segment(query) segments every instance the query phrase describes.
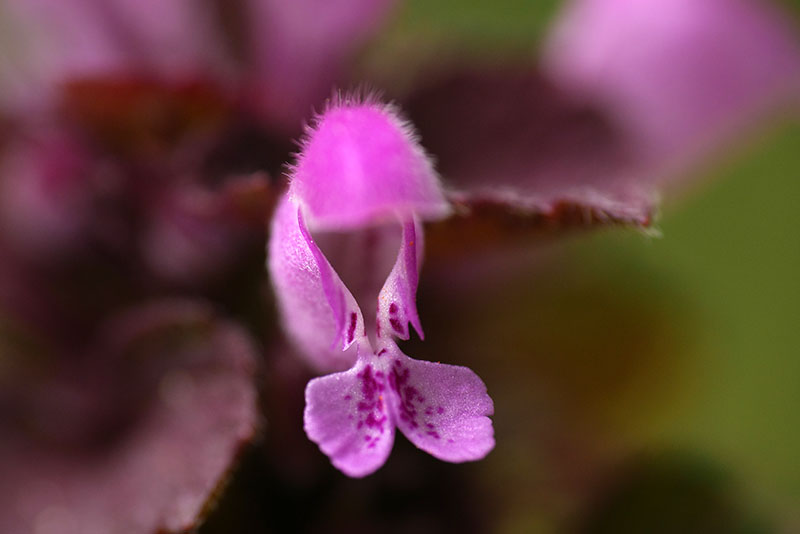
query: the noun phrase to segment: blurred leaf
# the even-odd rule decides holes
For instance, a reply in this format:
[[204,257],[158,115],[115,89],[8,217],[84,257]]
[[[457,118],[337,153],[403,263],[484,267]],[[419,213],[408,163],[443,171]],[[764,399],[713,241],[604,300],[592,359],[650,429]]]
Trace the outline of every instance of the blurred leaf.
[[660,534],[751,534],[773,532],[744,506],[729,475],[712,461],[693,454],[671,452],[634,457],[616,473],[615,480],[607,486],[585,516],[579,520],[576,532],[587,534],[637,534],[641,533]]
[[173,151],[179,144],[192,136],[209,135],[224,124],[228,117],[230,103],[212,87],[196,83],[187,83],[170,85],[131,77],[114,79],[80,79],[64,84],[62,112],[93,135],[98,143],[113,151],[129,155],[162,155]]
[[[258,424],[254,384],[255,348],[248,334],[236,325],[217,319],[207,305],[193,301],[156,301],[119,316],[106,325],[105,335],[97,343],[98,353],[77,377],[66,372],[51,378],[47,395],[33,393],[31,419],[38,415],[51,434],[46,440],[23,429],[4,426],[0,442],[0,531],[20,533],[178,532],[193,527],[209,506],[244,445],[252,438]],[[105,431],[103,436],[84,436],[93,440],[75,443],[76,436],[68,435],[69,448],[55,441],[57,431],[74,434],[74,428],[63,428],[64,422],[94,426]],[[113,404],[125,400],[128,391],[137,410],[118,409]],[[110,413],[118,416],[109,427],[103,418]],[[121,376],[102,374],[108,366]]]
[[434,155],[450,198],[460,215],[431,226],[430,249],[436,255],[440,249],[478,249],[492,241],[499,243],[549,230],[607,224],[619,224],[642,227],[650,224],[654,201],[650,179],[655,170],[641,161],[631,141],[599,107],[563,93],[530,63],[521,62],[511,67],[457,69],[440,82],[426,83],[405,98],[403,104],[429,152]]

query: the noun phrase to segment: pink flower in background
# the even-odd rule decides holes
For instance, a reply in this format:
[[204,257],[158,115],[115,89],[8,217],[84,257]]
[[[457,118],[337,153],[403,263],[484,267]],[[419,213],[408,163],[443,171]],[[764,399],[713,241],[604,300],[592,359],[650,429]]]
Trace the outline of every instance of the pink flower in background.
[[289,2],[281,0],[174,0],[166,3],[155,0],[77,0],[67,3],[50,0],[10,0],[4,8],[10,19],[10,34],[18,38],[19,53],[9,59],[13,74],[0,75],[0,87],[5,89],[0,99],[11,111],[41,109],[50,100],[58,100],[61,87],[74,81],[134,77],[168,84],[194,81],[208,84],[276,128],[293,133],[313,105],[329,94],[331,85],[345,76],[353,52],[380,28],[397,1],[393,0],[296,0]]
[[595,101],[613,113],[632,140],[636,151],[655,165],[666,165],[664,172],[674,173],[721,144],[756,120],[788,103],[796,109],[800,102],[800,43],[788,16],[768,2],[757,0],[664,0],[644,2],[633,0],[575,0],[567,4],[562,15],[552,29],[544,54],[544,66],[549,75],[564,89]]
[[[423,242],[422,220],[445,217],[449,211],[432,166],[416,140],[410,125],[401,121],[394,110],[370,98],[363,100],[344,98],[329,105],[306,135],[296,166],[292,170],[288,192],[275,213],[269,247],[269,267],[286,328],[309,359],[320,368],[352,367],[346,371],[311,380],[306,389],[305,430],[342,472],[355,477],[368,475],[384,464],[392,448],[396,426],[417,446],[441,459],[454,462],[481,459],[495,446],[489,417],[494,411],[483,382],[468,368],[412,360],[401,352],[394,339],[409,339],[411,325],[423,336],[415,301]],[[387,278],[373,301],[374,288],[362,288],[358,299],[346,288],[311,233],[341,231],[345,240],[365,231],[371,235],[355,253],[361,261],[349,264],[358,269],[359,277],[379,281],[371,273],[391,260],[393,246],[397,257]],[[366,306],[367,316],[363,314],[357,300]]]
[[420,132],[426,149],[436,157],[450,200],[484,217],[519,215],[518,220],[587,224],[604,222],[645,227],[652,223],[661,192],[739,139],[748,129],[789,109],[796,115],[800,99],[800,42],[791,18],[771,3],[759,0],[575,0],[565,2],[545,39],[538,62],[515,61],[465,68],[422,81],[404,100],[404,107]]

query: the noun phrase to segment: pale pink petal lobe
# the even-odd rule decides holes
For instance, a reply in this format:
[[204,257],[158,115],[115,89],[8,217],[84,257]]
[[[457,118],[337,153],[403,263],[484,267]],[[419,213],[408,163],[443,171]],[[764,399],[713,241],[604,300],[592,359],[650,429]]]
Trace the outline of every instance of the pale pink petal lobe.
[[394,424],[391,418],[386,396],[387,380],[384,372],[363,361],[351,370],[314,379],[306,387],[306,405],[304,419],[306,433],[310,439],[319,445],[322,452],[329,456],[334,466],[351,477],[362,477],[372,473],[381,467],[389,456],[394,440]]
[[492,423],[488,416],[493,415],[493,402],[487,393],[486,386],[474,372],[465,367],[414,360],[396,352],[389,376],[389,384],[395,395],[396,425],[414,445],[440,459],[451,462],[461,462],[481,459],[487,455],[495,445]]

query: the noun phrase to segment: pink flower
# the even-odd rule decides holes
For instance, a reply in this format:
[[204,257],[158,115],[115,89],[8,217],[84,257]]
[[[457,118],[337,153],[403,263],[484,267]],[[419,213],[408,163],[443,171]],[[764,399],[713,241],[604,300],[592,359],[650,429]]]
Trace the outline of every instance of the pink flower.
[[[328,106],[307,134],[296,166],[292,169],[290,186],[273,219],[268,262],[285,327],[305,356],[319,369],[351,368],[346,371],[311,380],[306,389],[305,430],[338,469],[353,477],[367,476],[384,464],[391,450],[396,427],[415,445],[442,460],[457,462],[481,459],[495,446],[490,418],[494,409],[483,382],[468,368],[413,360],[401,352],[394,338],[409,339],[410,323],[422,338],[422,329],[415,301],[423,242],[421,221],[441,218],[450,213],[431,163],[417,143],[410,126],[399,119],[394,109],[369,98],[362,101],[345,97]],[[334,240],[360,240],[362,246],[351,249],[358,259],[347,264],[358,275],[358,299],[348,290],[311,233],[342,231]],[[375,272],[396,254],[396,260],[382,287]],[[376,311],[364,315],[357,301]]]

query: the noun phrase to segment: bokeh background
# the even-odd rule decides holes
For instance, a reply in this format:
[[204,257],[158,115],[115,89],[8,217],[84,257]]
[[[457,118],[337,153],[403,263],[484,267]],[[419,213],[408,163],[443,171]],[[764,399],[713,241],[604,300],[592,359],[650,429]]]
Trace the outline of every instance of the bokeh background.
[[[253,293],[230,305],[246,289],[218,298],[218,286],[198,290],[248,325],[257,339],[260,422],[256,436],[242,451],[205,515],[199,533],[299,532],[716,533],[800,532],[800,179],[800,125],[796,115],[780,114],[740,134],[664,193],[659,214],[650,230],[610,227],[524,233],[489,256],[433,257],[423,271],[419,299],[427,340],[406,342],[404,351],[416,358],[470,366],[485,381],[495,402],[496,449],[483,461],[464,465],[443,464],[416,450],[400,436],[386,467],[364,480],[350,480],[334,469],[302,432],[302,390],[311,373],[281,340],[265,276],[247,270]],[[552,0],[407,0],[380,36],[357,58],[360,71],[375,86],[397,78],[396,64],[403,63],[411,86],[416,73],[444,58],[476,66],[530,55],[539,45],[562,3]],[[800,17],[800,2],[785,0],[781,4],[789,17]],[[261,265],[261,249],[257,252],[247,265]],[[386,92],[403,94],[402,81]]]
[[[520,246],[530,254],[515,255],[515,267],[497,268],[490,283],[480,274],[450,289],[446,275],[424,285],[419,297],[429,339],[407,350],[416,357],[469,365],[486,381],[496,404],[497,449],[478,465],[438,466],[426,458],[409,459],[403,449],[370,481],[343,481],[345,496],[319,500],[319,495],[278,496],[278,510],[307,517],[303,529],[366,532],[376,524],[394,532],[800,532],[800,428],[796,415],[800,400],[800,209],[800,130],[795,117],[779,116],[744,135],[686,178],[689,185],[666,194],[654,232],[616,229],[572,233],[556,244],[546,237]],[[367,55],[366,61],[378,68],[401,56],[431,58],[420,49],[480,61],[525,54],[538,45],[560,2],[492,1],[407,1],[392,29]],[[477,337],[471,332],[437,334],[448,325],[481,324]],[[796,17],[800,2],[782,3]],[[256,493],[267,500],[277,498],[272,492]]]

